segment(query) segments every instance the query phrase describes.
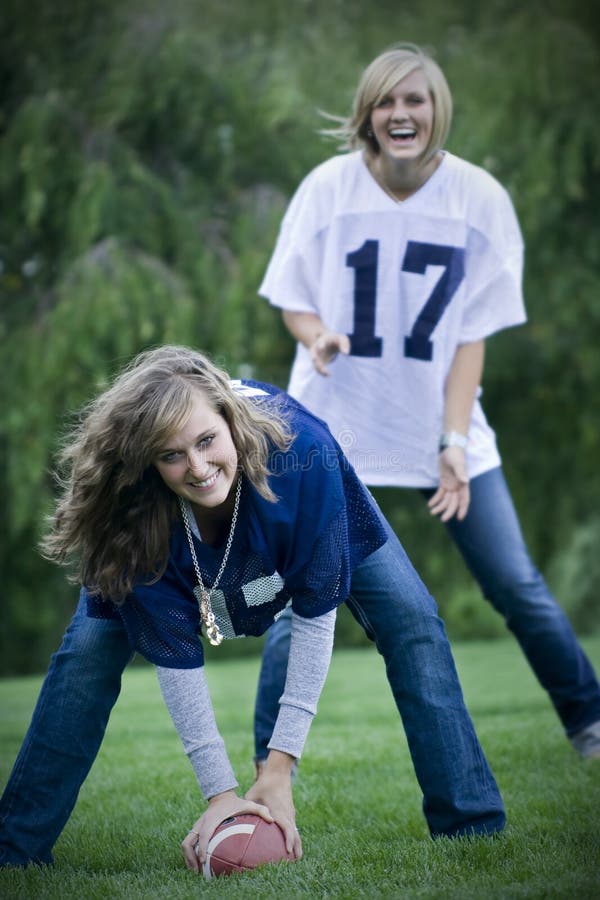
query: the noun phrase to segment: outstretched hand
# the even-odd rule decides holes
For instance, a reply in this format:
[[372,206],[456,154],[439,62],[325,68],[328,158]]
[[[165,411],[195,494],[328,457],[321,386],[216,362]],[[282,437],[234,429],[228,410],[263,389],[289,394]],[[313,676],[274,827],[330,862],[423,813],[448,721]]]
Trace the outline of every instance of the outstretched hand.
[[275,821],[266,806],[248,799],[239,797],[234,791],[230,790],[212,797],[205,812],[194,824],[181,844],[184,855],[185,863],[187,868],[199,872],[206,858],[208,844],[215,830],[221,822],[232,816],[248,813],[259,815],[268,822]]
[[347,356],[350,352],[350,340],[347,335],[326,330],[319,335],[310,346],[310,351],[311,359],[316,370],[322,375],[327,376],[330,374],[327,365],[335,359],[339,352]]
[[439,461],[440,471],[440,482],[437,490],[427,503],[432,515],[439,515],[442,522],[446,522],[455,516],[459,522],[464,519],[468,511],[470,500],[469,478],[467,473],[464,450],[456,446],[449,446],[440,455]]

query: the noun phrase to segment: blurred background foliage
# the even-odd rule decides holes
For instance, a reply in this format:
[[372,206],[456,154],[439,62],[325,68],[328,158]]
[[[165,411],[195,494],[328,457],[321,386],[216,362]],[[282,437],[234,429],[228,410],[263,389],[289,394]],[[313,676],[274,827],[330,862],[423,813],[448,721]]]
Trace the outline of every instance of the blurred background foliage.
[[[0,545],[3,579],[0,643],[0,674],[43,670],[77,597],[62,573],[41,560],[35,548],[53,499],[52,464],[62,432],[77,409],[130,357],[143,348],[167,341],[189,343],[209,352],[235,375],[252,375],[285,386],[293,348],[276,312],[255,294],[288,199],[305,172],[336,150],[316,134],[323,123],[319,110],[345,115],[363,66],[393,41],[411,40],[432,50],[448,76],[457,106],[448,149],[492,171],[509,189],[521,220],[527,247],[526,294],[530,324],[490,340],[484,385],[486,413],[498,432],[505,467],[532,551],[580,631],[598,627],[600,572],[599,457],[600,325],[600,145],[599,12],[588,0],[487,0],[427,0],[408,9],[386,0],[374,5],[356,0],[256,0],[251,5],[238,0],[62,0],[56,2],[4,0],[0,29],[0,355],[3,397],[0,427],[0,474],[4,513]],[[455,551],[414,492],[381,491],[378,498],[438,601],[452,636],[497,636],[505,627],[483,601]],[[352,643],[365,640],[344,613],[337,639]],[[226,651],[244,653],[245,641]]]

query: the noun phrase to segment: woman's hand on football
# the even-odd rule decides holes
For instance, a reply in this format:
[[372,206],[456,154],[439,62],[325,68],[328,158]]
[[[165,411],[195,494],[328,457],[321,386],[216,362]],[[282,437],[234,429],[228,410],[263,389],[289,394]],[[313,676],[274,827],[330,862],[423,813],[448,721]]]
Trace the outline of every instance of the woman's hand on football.
[[287,852],[293,854],[295,859],[300,859],[302,855],[302,843],[296,824],[291,784],[291,766],[294,760],[286,754],[275,751],[271,751],[265,763],[261,768],[257,780],[246,794],[246,798],[265,805],[269,810],[274,820],[280,827],[284,834]]
[[194,824],[181,844],[187,869],[199,872],[206,858],[208,844],[216,828],[226,819],[235,815],[248,814],[255,814],[271,823],[274,819],[266,805],[259,803],[247,798],[240,798],[233,789],[216,795],[209,800],[207,808],[203,814]]

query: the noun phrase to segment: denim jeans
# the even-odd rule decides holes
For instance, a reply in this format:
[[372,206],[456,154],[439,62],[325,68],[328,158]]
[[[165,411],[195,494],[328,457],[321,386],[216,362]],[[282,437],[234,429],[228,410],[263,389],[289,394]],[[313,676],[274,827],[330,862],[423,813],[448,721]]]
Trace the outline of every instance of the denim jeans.
[[124,628],[120,621],[87,618],[86,601],[81,598],[75,615],[64,636],[61,647],[53,656],[34,711],[31,723],[0,802],[0,865],[48,864],[52,862],[52,849],[73,809],[80,789],[98,752],[112,708],[120,692],[122,673],[132,655]]
[[507,626],[515,636],[540,683],[547,691],[568,736],[600,719],[600,686],[591,664],[584,653],[567,617],[554,598],[542,576],[530,559],[513,503],[501,468],[496,468],[472,480],[470,511],[463,522],[450,521],[446,526],[486,598],[504,618]]
[[[471,480],[471,501],[467,517],[461,522],[451,520],[446,527],[486,597],[504,618],[509,629],[514,633],[541,685],[546,689],[569,736],[600,719],[600,687],[591,665],[582,650],[567,618],[554,599],[541,575],[531,561],[521,531],[518,519],[501,468],[496,468]],[[282,618],[271,627],[264,650],[255,715],[255,749],[257,758],[264,758],[283,689],[289,641],[289,622]],[[403,636],[398,633],[392,636],[392,641],[402,642]],[[434,491],[422,491],[427,498]]]
[[[397,538],[390,529],[387,543],[364,561],[353,573],[348,606],[384,658],[389,682],[404,726],[415,771],[424,796],[423,807],[431,835],[456,835],[490,833],[503,829],[505,818],[501,797],[467,712],[447,637],[435,604],[410,562]],[[269,711],[276,713],[286,671],[290,614],[280,618],[269,630],[261,670],[255,723],[259,745],[268,743],[272,729]],[[257,752],[257,759],[265,756],[266,752]]]

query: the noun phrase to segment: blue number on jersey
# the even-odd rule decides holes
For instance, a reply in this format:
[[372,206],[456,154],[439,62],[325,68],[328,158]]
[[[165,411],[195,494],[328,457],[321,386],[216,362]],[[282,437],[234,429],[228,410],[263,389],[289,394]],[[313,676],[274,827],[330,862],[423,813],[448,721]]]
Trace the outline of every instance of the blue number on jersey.
[[441,266],[445,269],[416,319],[410,335],[405,337],[404,356],[427,361],[432,360],[433,344],[430,338],[443,313],[464,277],[464,249],[450,246],[445,246],[409,241],[406,250],[402,266],[403,271],[424,274],[429,265]]
[[[432,360],[433,352],[432,333],[464,277],[464,248],[409,241],[407,245],[401,270],[422,275],[430,265],[442,266],[444,270],[416,319],[410,335],[405,337],[404,348],[405,357],[428,361]],[[367,357],[381,357],[383,338],[375,336],[375,314],[379,242],[375,240],[368,240],[357,250],[346,255],[346,266],[355,269],[353,333],[349,335],[352,355]]]
[[349,336],[351,347],[350,351],[351,355],[366,357],[380,357],[382,353],[382,338],[375,336],[375,315],[378,257],[378,240],[368,240],[357,250],[346,255],[346,266],[355,269],[354,290],[354,312],[353,333]]

